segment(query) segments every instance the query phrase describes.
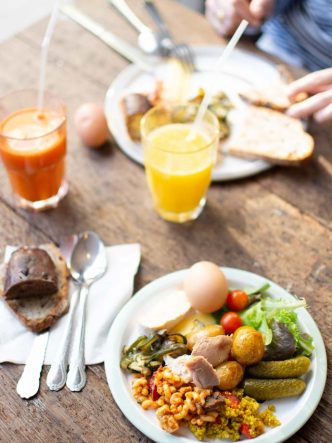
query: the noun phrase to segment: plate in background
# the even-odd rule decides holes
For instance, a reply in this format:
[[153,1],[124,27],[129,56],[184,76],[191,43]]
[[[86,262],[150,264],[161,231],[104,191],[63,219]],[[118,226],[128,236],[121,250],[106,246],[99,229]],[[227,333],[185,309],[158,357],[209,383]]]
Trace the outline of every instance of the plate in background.
[[[209,72],[222,50],[222,46],[194,46],[195,60],[198,71],[193,74],[190,91],[190,95],[195,96],[199,87],[211,87],[214,93],[222,91],[227,93],[237,109],[246,105],[238,98],[237,91],[249,86],[257,87],[280,79],[279,71],[273,63],[260,56],[241,49],[236,48],[227,62],[227,68],[221,73],[213,73]],[[128,93],[150,93],[154,91],[156,78],[162,78],[163,65],[156,65],[155,73],[145,72],[135,65],[130,65],[120,72],[108,89],[105,100],[105,112],[109,128],[120,149],[136,162],[143,165],[143,151],[141,143],[132,141],[128,134],[121,106],[121,98]],[[261,160],[248,160],[228,155],[224,155],[221,161],[216,164],[212,176],[212,181],[225,181],[239,179],[257,174],[272,167],[271,163]],[[231,124],[236,122],[236,112],[231,119]]]

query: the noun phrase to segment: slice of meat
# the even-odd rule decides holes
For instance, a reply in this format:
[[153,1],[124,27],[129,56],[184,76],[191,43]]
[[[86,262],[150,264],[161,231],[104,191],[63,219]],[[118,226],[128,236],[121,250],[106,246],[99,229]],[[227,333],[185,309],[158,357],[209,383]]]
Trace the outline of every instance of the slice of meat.
[[232,344],[232,338],[228,336],[224,335],[220,335],[213,337],[206,337],[197,342],[193,347],[192,356],[203,356],[213,367],[217,366],[228,359]]
[[6,299],[14,299],[33,296],[50,295],[56,293],[58,289],[57,275],[55,266],[48,253],[44,250],[38,248],[22,247],[13,252],[8,263],[5,279],[4,288],[4,295]]
[[204,409],[210,411],[218,409],[221,405],[225,403],[225,398],[220,392],[216,391],[215,390],[212,395],[207,397],[205,402]]
[[197,386],[201,388],[208,388],[213,386],[217,386],[219,383],[219,379],[217,373],[213,367],[204,357],[200,356],[196,356],[189,360],[186,364],[187,368],[191,371],[193,379],[193,383]]

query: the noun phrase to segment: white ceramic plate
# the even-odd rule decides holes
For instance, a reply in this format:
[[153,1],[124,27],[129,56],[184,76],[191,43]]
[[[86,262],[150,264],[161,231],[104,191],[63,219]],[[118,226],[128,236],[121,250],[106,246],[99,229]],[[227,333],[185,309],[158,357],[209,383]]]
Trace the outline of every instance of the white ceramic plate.
[[[198,442],[195,438],[187,429],[183,428],[174,435],[168,434],[160,428],[154,411],[144,411],[136,402],[131,393],[131,375],[126,371],[120,369],[120,357],[123,346],[135,340],[144,330],[137,324],[137,319],[142,311],[147,308],[151,300],[158,299],[162,302],[164,293],[181,284],[186,270],[182,270],[167,275],[152,282],[140,290],[125,306],[117,316],[110,330],[106,349],[105,364],[106,376],[114,399],[126,417],[144,434],[157,443],[187,443]],[[252,441],[256,443],[276,443],[283,442],[301,428],[314,412],[321,398],[326,381],[327,365],[325,347],[320,333],[316,324],[308,312],[303,307],[296,311],[303,330],[313,337],[315,348],[312,358],[311,367],[305,378],[307,385],[305,392],[301,396],[285,399],[276,400],[272,402],[276,407],[276,415],[283,422],[281,426],[268,430],[263,434]],[[263,277],[244,271],[232,268],[222,268],[231,288],[238,288],[259,287],[267,281],[271,285],[268,292],[273,296],[293,300],[292,296],[284,289]]]
[[[242,103],[238,98],[237,92],[247,86],[257,87],[277,80],[281,77],[275,65],[264,58],[244,50],[236,48],[227,62],[227,68],[218,74],[209,72],[222,50],[222,46],[194,46],[195,58],[198,72],[194,73],[190,93],[194,97],[199,87],[210,87],[214,93],[225,91],[239,108]],[[161,78],[164,65],[156,65],[155,73],[148,73],[143,71],[135,65],[130,65],[121,72],[112,83],[107,92],[105,100],[105,111],[109,128],[121,150],[126,153],[129,157],[140,164],[143,164],[143,152],[141,144],[132,141],[129,137],[120,104],[122,97],[130,92],[148,93],[153,91],[155,84],[155,78]],[[259,173],[272,167],[270,163],[260,160],[248,160],[226,155],[214,169],[212,177],[213,181],[225,181],[243,178]]]

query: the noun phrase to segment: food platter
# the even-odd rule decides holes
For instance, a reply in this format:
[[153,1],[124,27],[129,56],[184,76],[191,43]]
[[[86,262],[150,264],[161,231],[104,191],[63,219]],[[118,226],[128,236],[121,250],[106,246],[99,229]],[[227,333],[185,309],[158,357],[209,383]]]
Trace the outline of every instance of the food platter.
[[[128,419],[143,433],[157,443],[187,443],[198,440],[185,429],[180,429],[176,435],[171,435],[161,430],[153,412],[143,410],[136,402],[132,396],[130,386],[131,376],[122,371],[119,364],[121,352],[124,345],[130,342],[141,332],[142,327],[138,324],[137,319],[151,301],[162,300],[164,294],[180,285],[187,270],[182,270],[167,275],[152,282],[140,290],[121,311],[115,320],[109,333],[105,359],[105,368],[108,383],[115,401]],[[316,324],[310,315],[303,307],[297,311],[299,322],[304,332],[309,333],[313,338],[315,350],[312,356],[311,368],[306,375],[307,388],[301,396],[277,400],[272,402],[276,407],[276,413],[282,424],[276,428],[268,430],[254,440],[258,443],[276,443],[283,442],[301,428],[313,413],[318,404],[323,392],[326,380],[327,366],[325,346]],[[258,287],[267,282],[271,285],[268,294],[289,300],[293,300],[293,296],[276,284],[258,275],[233,268],[222,268],[225,275],[231,287],[241,288]]]
[[[189,94],[196,95],[198,87],[212,87],[212,92],[217,93],[222,90],[227,93],[235,105],[236,110],[240,111],[243,104],[236,93],[245,87],[258,87],[274,81],[280,80],[280,74],[276,66],[265,58],[241,49],[236,48],[227,63],[227,67],[222,72],[214,73],[210,71],[221,50],[221,46],[194,46],[194,50],[197,67],[197,71],[193,75]],[[139,164],[143,164],[143,152],[141,143],[135,142],[129,137],[123,115],[123,111],[121,107],[121,101],[124,95],[131,92],[147,93],[152,91],[157,77],[161,74],[164,68],[163,64],[157,64],[153,72],[145,72],[135,65],[131,65],[126,68],[117,76],[108,89],[105,100],[105,111],[109,128],[120,149],[133,160]],[[272,167],[271,163],[261,160],[247,160],[228,155],[224,155],[215,166],[212,177],[213,181],[224,181],[240,179],[257,174]],[[236,111],[230,117],[232,126],[236,127],[237,115]]]

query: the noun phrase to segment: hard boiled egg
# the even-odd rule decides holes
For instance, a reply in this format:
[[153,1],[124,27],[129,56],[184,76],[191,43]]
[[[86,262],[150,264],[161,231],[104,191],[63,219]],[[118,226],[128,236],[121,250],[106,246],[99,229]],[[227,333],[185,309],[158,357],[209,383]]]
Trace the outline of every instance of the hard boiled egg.
[[74,124],[77,132],[83,143],[90,147],[97,148],[104,144],[108,137],[108,128],[104,112],[101,106],[97,104],[93,103],[85,103],[78,108],[74,116]]
[[216,264],[207,261],[203,261],[195,264],[188,270],[185,276],[183,284],[184,290],[192,307],[203,313],[211,313],[221,308],[224,304],[226,300],[228,292],[228,283],[224,274]]

